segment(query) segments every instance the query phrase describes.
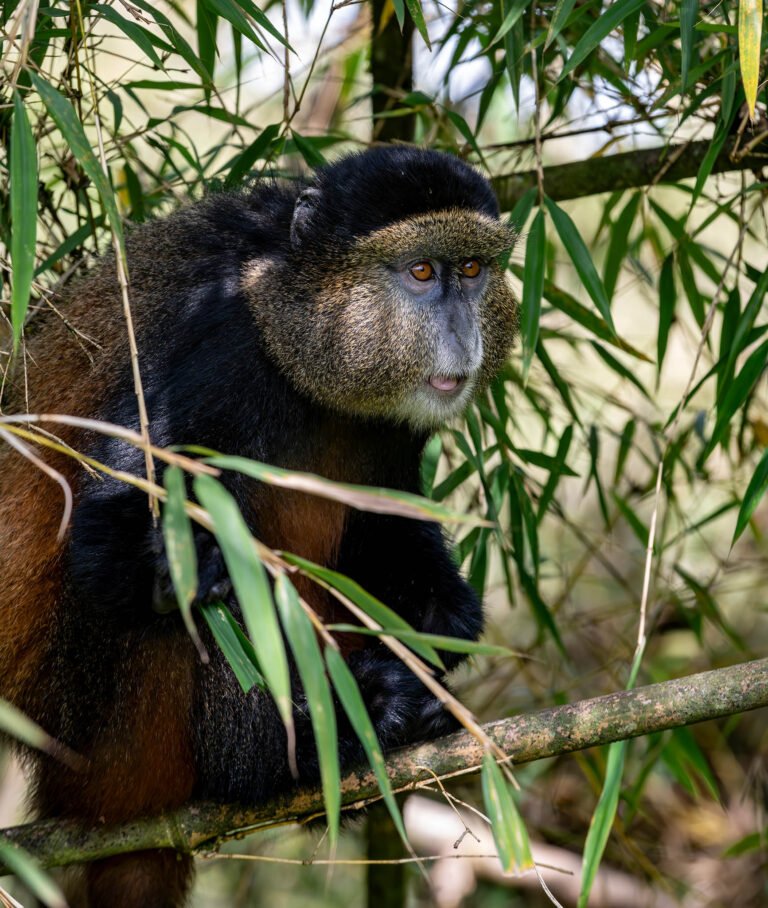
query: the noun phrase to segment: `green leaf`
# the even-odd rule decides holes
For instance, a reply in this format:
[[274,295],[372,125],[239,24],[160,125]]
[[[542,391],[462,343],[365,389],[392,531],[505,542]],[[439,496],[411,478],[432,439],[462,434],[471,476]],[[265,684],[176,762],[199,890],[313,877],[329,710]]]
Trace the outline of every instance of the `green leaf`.
[[577,43],[558,77],[558,82],[565,78],[595,50],[602,41],[628,17],[639,11],[645,5],[645,0],[616,0],[606,7]]
[[559,442],[554,464],[551,469],[550,475],[539,499],[537,521],[541,522],[554,496],[555,491],[562,475],[567,475],[565,462],[569,451],[573,435],[573,424],[569,424],[564,430]]
[[[201,0],[211,12],[230,22],[235,29],[260,49],[266,51],[267,47],[256,32],[241,8],[241,4],[236,3],[231,0]],[[278,37],[282,43],[286,43],[278,31]]]
[[622,476],[627,457],[631,449],[637,424],[635,420],[631,418],[627,421],[621,435],[614,474],[614,485],[617,487]]
[[609,299],[613,298],[620,269],[627,252],[629,235],[643,194],[639,192],[633,195],[618,217],[611,233],[604,271],[604,283],[606,294]]
[[739,649],[743,652],[749,651],[744,641],[724,617],[720,608],[709,590],[678,564],[676,564],[674,569],[694,595],[698,609],[705,618],[721,630],[724,635]]
[[225,180],[225,185],[230,186],[239,185],[257,160],[270,158],[268,152],[280,135],[281,124],[270,124],[264,128],[256,140],[234,158],[229,166],[229,171]]
[[742,534],[768,487],[768,449],[763,454],[748,486],[740,508],[731,544],[732,546]]
[[317,147],[316,143],[311,139],[306,138],[297,133],[295,130],[291,130],[291,134],[296,147],[308,165],[313,168],[321,167],[327,163],[324,157]]
[[327,630],[337,633],[354,633],[366,636],[379,636],[389,635],[408,643],[415,640],[445,651],[475,655],[507,657],[520,655],[516,652],[507,647],[468,640],[460,638],[389,627],[378,629],[368,628],[352,624],[335,623],[326,625]]
[[682,56],[681,73],[681,93],[686,91],[688,84],[688,77],[690,70],[694,45],[694,29],[698,14],[698,0],[682,0],[680,11],[680,29]]
[[626,367],[608,351],[595,341],[589,342],[603,361],[615,372],[636,387],[646,399],[651,400],[650,396],[645,388],[633,372]]
[[0,699],[0,731],[33,748],[52,753],[56,747],[56,742],[38,725],[15,706],[7,701]]
[[254,685],[266,690],[267,684],[258,666],[258,659],[252,645],[239,626],[227,607],[221,603],[211,603],[199,607],[219,647],[227,660],[244,692],[248,693]]
[[404,843],[408,846],[408,841],[401,815],[394,797],[386,771],[384,757],[355,678],[339,653],[330,647],[326,647],[325,654],[327,667],[336,692],[353,728],[363,747],[370,765],[375,775],[382,795],[397,830]]
[[191,524],[185,508],[186,494],[184,474],[179,467],[171,465],[165,469],[164,482],[167,495],[163,508],[163,518],[162,529],[169,570],[179,606],[186,628],[198,651],[203,662],[208,662],[208,656],[196,628],[192,614],[192,604],[196,596],[198,585],[196,548]]
[[37,218],[38,174],[36,144],[19,91],[13,91],[13,115],[11,135],[10,181],[11,245],[12,279],[11,314],[14,351],[18,348],[29,303],[35,262]]
[[507,0],[503,4],[504,19],[498,30],[488,44],[486,49],[491,47],[501,40],[513,27],[520,19],[528,6],[530,5],[531,0]]
[[7,842],[0,841],[0,862],[6,866],[16,877],[24,883],[36,898],[49,908],[67,908],[67,900],[58,886],[50,876],[41,868],[33,857],[21,848]]
[[194,72],[199,75],[205,88],[211,84],[211,74],[207,71],[198,54],[178,31],[168,17],[161,12],[147,0],[132,0],[133,4],[141,9],[154,19],[160,26],[176,53],[181,56]]
[[597,273],[587,248],[570,216],[553,201],[545,196],[545,203],[567,252],[573,263],[584,286],[614,335],[615,330],[610,309],[610,304],[604,287]]
[[[341,574],[290,553],[284,553],[283,556],[286,561],[300,568],[303,572],[321,582],[321,584],[337,590],[353,602],[381,626],[397,628],[407,631],[414,631],[414,628],[399,615],[362,588],[356,582]],[[416,653],[433,665],[444,668],[443,664],[435,650],[430,646],[420,642],[415,642],[410,645]]]
[[545,51],[561,31],[574,8],[576,0],[558,0],[551,19],[544,47]]
[[[523,74],[523,60],[526,53],[525,40],[522,25],[522,20],[519,18],[514,21],[514,25],[505,33],[503,38],[505,53],[505,64],[511,87],[516,110],[520,111],[520,85]],[[513,0],[501,0],[501,9],[505,18],[514,12]]]
[[117,27],[129,38],[131,42],[145,54],[156,68],[164,70],[163,62],[152,44],[159,42],[170,50],[169,46],[163,42],[145,28],[133,21],[124,17],[111,7],[105,4],[94,4],[92,8],[96,11],[105,19]]
[[676,294],[674,276],[674,252],[670,252],[666,257],[662,265],[659,281],[659,322],[657,338],[657,375],[660,375],[667,347],[669,334],[674,318],[676,302]]
[[273,602],[270,586],[251,534],[233,497],[221,484],[211,477],[203,474],[196,477],[194,483],[195,495],[211,516],[215,535],[225,561],[261,671],[266,679],[286,728],[290,730],[293,725],[289,668],[283,640]]
[[431,496],[443,448],[441,436],[437,433],[430,438],[425,448],[422,457],[420,472],[421,484],[423,491],[426,496]]
[[432,47],[425,20],[420,0],[405,0],[405,3],[416,27],[424,42],[430,51]]
[[[218,15],[209,8],[203,0],[196,0],[196,23],[198,50],[200,58],[207,71],[214,76],[217,51],[217,28],[219,19]],[[210,100],[213,85],[209,84],[204,87],[204,93],[206,101]]]
[[527,831],[516,806],[510,788],[492,754],[486,752],[483,757],[481,775],[484,806],[490,820],[494,839],[503,870],[508,873],[521,873],[533,867],[533,861]]
[[473,133],[465,119],[455,111],[445,108],[444,111],[448,118],[454,125],[467,143],[482,160],[483,157],[482,151]]
[[[621,338],[617,337],[608,324],[591,310],[581,304],[571,295],[549,281],[545,280],[543,294],[546,300],[580,324],[597,337],[641,360],[650,361],[648,357],[639,350]],[[519,266],[513,264],[509,267],[515,275],[522,278],[524,270]]]
[[419,520],[431,520],[437,522],[484,523],[482,519],[474,515],[458,513],[433,501],[411,493],[337,482],[312,474],[283,469],[238,456],[213,455],[206,458],[206,463],[222,469],[232,470],[276,486],[293,489],[337,501],[359,509],[378,513],[393,514]]
[[48,83],[35,73],[30,71],[29,76],[51,116],[60,130],[70,149],[97,190],[109,220],[110,225],[118,240],[120,247],[124,248],[122,224],[114,194],[107,175],[96,158],[75,111],[69,101]]
[[308,707],[317,748],[323,794],[328,825],[331,848],[338,840],[341,792],[337,733],[335,709],[319,645],[312,623],[302,607],[295,588],[286,575],[280,574],[275,581],[275,599],[283,626],[295,659]]
[[758,89],[761,51],[761,38],[763,15],[763,0],[739,0],[738,29],[739,60],[746,101],[748,106],[751,120],[755,121],[755,107]]
[[582,871],[582,885],[577,904],[579,908],[587,908],[589,897],[616,814],[628,741],[621,741],[609,745],[605,780],[599,800],[591,821],[584,849]]
[[526,249],[521,313],[522,363],[523,383],[527,383],[528,374],[538,341],[544,277],[546,242],[544,213],[540,208],[535,217],[527,241]]
[[755,384],[762,374],[768,360],[768,341],[766,341],[750,355],[741,371],[725,389],[725,395],[718,408],[718,417],[710,439],[698,459],[699,466],[703,465],[719,442],[721,441],[732,418],[745,402]]

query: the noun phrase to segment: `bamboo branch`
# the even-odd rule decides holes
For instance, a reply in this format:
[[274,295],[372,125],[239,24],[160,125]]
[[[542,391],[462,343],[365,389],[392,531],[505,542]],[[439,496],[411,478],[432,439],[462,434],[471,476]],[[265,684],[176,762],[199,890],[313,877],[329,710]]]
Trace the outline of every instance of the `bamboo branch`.
[[[490,723],[483,727],[513,763],[522,763],[768,706],[768,658],[562,706]],[[313,818],[324,812],[320,790],[298,790],[253,808],[207,803],[193,803],[171,814],[137,820],[112,828],[88,828],[69,821],[44,821],[0,830],[0,840],[23,847],[47,867],[86,862],[117,854],[153,848],[172,848],[185,853],[214,849],[219,843],[263,828]],[[470,734],[462,732],[431,742],[389,753],[386,767],[394,789],[406,792],[434,782],[434,776],[445,777],[478,773],[484,749]],[[374,774],[362,767],[342,780],[342,802],[345,810],[354,810],[379,797]]]
[[[686,144],[645,149],[546,167],[543,171],[544,192],[555,201],[573,199],[596,194],[653,185],[658,182],[669,183],[695,177],[710,147],[710,141],[699,141]],[[764,139],[747,154],[738,153],[735,138],[726,143],[713,165],[711,173],[716,174],[730,171],[759,170],[768,165],[768,142]],[[537,170],[496,177],[492,180],[502,211],[510,211],[525,192],[537,186]]]

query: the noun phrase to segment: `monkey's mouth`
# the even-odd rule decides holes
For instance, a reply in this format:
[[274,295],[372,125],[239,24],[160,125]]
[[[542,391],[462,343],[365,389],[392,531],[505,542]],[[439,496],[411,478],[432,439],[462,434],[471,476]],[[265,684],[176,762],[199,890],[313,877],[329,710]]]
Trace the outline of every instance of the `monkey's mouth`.
[[467,377],[459,375],[433,375],[428,378],[427,382],[429,386],[443,395],[450,396],[458,394],[465,386],[467,382]]

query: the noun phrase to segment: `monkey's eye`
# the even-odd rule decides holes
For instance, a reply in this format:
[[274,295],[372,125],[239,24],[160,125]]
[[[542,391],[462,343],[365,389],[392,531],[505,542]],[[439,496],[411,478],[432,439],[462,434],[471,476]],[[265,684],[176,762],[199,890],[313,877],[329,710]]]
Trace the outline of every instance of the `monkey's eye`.
[[429,281],[434,275],[434,269],[430,262],[426,261],[420,261],[410,266],[409,270],[411,275],[419,281]]
[[475,278],[481,273],[481,263],[476,259],[466,259],[461,266],[461,273],[463,277],[470,278]]

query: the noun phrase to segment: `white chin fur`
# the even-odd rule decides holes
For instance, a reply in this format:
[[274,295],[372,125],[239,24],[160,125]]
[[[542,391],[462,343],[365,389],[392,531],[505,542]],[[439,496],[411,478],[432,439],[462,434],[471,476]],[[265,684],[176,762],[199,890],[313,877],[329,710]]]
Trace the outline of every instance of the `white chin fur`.
[[465,410],[473,396],[474,382],[469,380],[458,393],[449,395],[432,389],[427,383],[411,392],[393,411],[393,415],[401,421],[406,422],[417,430],[434,430],[449,420],[459,415]]

